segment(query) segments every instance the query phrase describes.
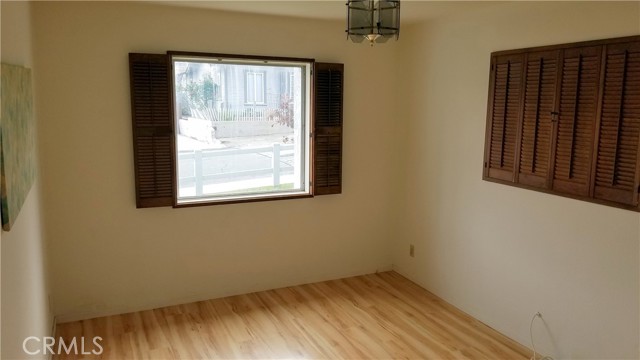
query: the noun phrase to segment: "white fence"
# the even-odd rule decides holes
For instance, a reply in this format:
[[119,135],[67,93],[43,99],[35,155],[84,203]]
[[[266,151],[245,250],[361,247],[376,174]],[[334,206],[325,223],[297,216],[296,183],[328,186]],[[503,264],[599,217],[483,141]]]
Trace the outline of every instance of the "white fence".
[[[270,147],[243,149],[215,149],[184,151],[180,151],[178,155],[178,162],[193,160],[194,164],[194,171],[192,176],[179,177],[179,182],[180,188],[184,187],[195,186],[195,195],[200,197],[204,193],[203,189],[205,184],[224,182],[232,182],[237,179],[242,178],[254,178],[271,176],[273,186],[280,186],[280,176],[285,172],[292,172],[293,166],[282,166],[283,157],[292,157],[293,153],[294,145],[282,145],[277,143]],[[203,163],[206,159],[243,155],[251,155],[252,153],[260,157],[266,154],[271,154],[271,167],[265,168],[218,173],[206,173]]]
[[250,107],[243,109],[220,109],[208,108],[200,110],[193,108],[190,109],[192,117],[213,121],[230,122],[259,121],[266,121],[269,113],[276,110],[261,106],[259,107]]

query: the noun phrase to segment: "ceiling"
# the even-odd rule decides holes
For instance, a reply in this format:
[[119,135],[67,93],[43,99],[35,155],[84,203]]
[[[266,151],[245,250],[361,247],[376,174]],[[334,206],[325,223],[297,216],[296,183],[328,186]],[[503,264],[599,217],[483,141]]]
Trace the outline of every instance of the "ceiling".
[[[345,0],[255,0],[251,1],[239,0],[229,0],[225,1],[151,1],[165,5],[213,9],[218,10],[261,14],[287,16],[328,20],[344,20],[346,15]],[[445,16],[453,12],[473,9],[488,5],[490,2],[478,1],[435,1],[405,0],[401,2],[402,9],[401,14],[403,22],[408,23],[432,19]]]

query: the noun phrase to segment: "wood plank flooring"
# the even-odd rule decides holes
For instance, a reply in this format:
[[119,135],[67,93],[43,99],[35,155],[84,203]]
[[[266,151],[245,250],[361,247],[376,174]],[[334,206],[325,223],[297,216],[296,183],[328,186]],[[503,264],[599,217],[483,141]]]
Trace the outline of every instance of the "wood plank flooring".
[[101,335],[104,351],[100,356],[84,355],[57,355],[54,359],[249,359],[528,359],[529,350],[460,311],[395,272],[381,273],[255,293],[145,311],[62,324],[57,327],[57,335],[69,343],[73,337],[85,336],[85,349],[92,350],[91,337]]

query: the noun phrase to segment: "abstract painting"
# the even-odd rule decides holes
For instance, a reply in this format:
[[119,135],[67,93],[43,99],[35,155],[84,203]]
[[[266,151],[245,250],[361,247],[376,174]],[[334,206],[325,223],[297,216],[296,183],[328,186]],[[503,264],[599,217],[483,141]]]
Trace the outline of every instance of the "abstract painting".
[[36,139],[33,109],[33,104],[31,70],[21,66],[11,65],[2,63],[0,71],[1,84],[0,89],[0,185],[2,230],[9,231],[14,223],[35,180],[36,174]]

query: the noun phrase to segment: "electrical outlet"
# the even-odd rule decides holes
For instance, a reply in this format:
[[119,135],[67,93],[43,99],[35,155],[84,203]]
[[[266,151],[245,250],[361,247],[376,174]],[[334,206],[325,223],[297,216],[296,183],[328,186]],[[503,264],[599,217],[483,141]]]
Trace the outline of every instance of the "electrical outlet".
[[415,249],[413,244],[410,244],[409,251],[410,258],[411,257],[415,257]]

